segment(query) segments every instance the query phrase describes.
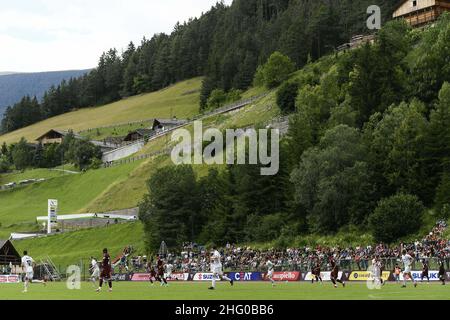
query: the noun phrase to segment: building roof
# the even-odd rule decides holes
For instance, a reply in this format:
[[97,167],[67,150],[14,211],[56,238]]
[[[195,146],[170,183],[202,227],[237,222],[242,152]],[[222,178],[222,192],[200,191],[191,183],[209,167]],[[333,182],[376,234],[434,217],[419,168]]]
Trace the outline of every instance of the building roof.
[[3,247],[7,241],[10,241],[8,240],[0,240],[0,249],[3,248]]
[[8,264],[11,262],[14,264],[20,264],[21,257],[20,255],[15,248],[10,240],[0,240],[0,265]]
[[[52,133],[55,133],[63,137],[69,134],[71,132],[69,131],[62,130],[56,129],[52,129],[50,130],[36,139],[37,141],[41,140]],[[76,133],[72,132],[75,138],[78,139],[82,139],[83,137]]]
[[124,139],[124,141],[128,141],[131,140],[132,136],[137,134],[143,138],[146,137],[153,135],[155,133],[153,129],[149,128],[142,128],[144,129],[139,129],[129,132],[127,136]]
[[180,120],[175,118],[173,119],[155,119],[154,122],[153,127],[157,126],[158,124],[163,125],[182,125],[187,123],[189,121],[185,120]]

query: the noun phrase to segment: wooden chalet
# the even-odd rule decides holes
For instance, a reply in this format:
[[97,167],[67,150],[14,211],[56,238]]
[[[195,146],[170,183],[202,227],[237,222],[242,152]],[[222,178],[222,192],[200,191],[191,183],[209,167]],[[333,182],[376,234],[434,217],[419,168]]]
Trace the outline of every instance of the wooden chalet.
[[421,27],[434,22],[446,11],[450,11],[450,0],[404,0],[399,3],[394,12],[393,17],[395,19],[404,19],[413,27]]
[[[61,144],[66,136],[71,132],[62,130],[52,129],[36,139],[36,141],[37,141],[43,145],[52,144]],[[82,139],[82,137],[75,133],[73,133],[75,138],[78,139]]]
[[132,131],[125,137],[123,141],[128,142],[136,141],[151,137],[152,136],[156,133],[155,132],[153,129],[138,129],[133,131]]
[[187,121],[185,120],[179,120],[175,118],[173,119],[155,119],[152,128],[155,131],[164,131],[172,129],[178,127],[187,123]]

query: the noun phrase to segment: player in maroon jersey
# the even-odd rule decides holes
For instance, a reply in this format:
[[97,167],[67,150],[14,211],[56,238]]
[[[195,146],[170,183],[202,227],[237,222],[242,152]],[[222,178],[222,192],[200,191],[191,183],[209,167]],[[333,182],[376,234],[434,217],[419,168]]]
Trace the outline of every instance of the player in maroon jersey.
[[111,277],[112,277],[111,273],[112,273],[111,263],[111,259],[107,249],[103,249],[103,255],[102,264],[101,262],[102,269],[99,282],[99,287],[96,292],[100,292],[102,288],[104,280],[105,281],[107,281],[109,286],[109,292],[112,292],[112,281]]
[[158,257],[157,266],[157,275],[160,280],[161,284],[161,286],[165,285],[168,286],[168,283],[166,279],[165,278],[165,272],[164,261],[160,258],[162,257]]
[[423,267],[423,268],[421,276],[421,282],[423,282],[424,278],[427,278],[428,283],[430,282],[429,273],[429,266],[427,261],[425,260],[422,261]]
[[149,280],[153,287],[154,283],[154,280],[158,281],[156,282],[161,282],[161,280],[158,276],[153,265],[153,261],[152,260],[148,262],[147,267],[147,272],[148,272],[150,276]]
[[312,284],[314,284],[314,281],[318,282],[323,283],[323,280],[321,276],[321,270],[320,261],[317,261],[315,266],[313,267],[312,272]]
[[337,282],[340,283],[345,287],[345,282],[344,282],[340,279],[338,279],[339,273],[339,268],[337,264],[333,258],[330,258],[330,263],[332,271],[331,272],[330,278],[335,288],[337,288]]
[[439,274],[438,272],[439,279],[442,283],[442,285],[446,285],[445,279],[446,277],[446,270],[444,265],[444,261],[442,259],[440,262]]

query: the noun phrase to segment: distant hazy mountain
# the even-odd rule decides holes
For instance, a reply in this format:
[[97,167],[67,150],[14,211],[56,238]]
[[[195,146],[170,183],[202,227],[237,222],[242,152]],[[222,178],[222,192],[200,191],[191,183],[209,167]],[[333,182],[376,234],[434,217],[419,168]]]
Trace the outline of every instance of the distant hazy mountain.
[[46,72],[34,73],[24,73],[0,72],[0,118],[7,106],[11,105],[19,101],[25,95],[36,96],[40,99],[46,91],[53,85],[58,85],[63,79],[67,80],[73,77],[78,77],[90,71],[88,70],[73,70],[69,71]]
[[7,72],[0,72],[0,76],[14,74],[17,72],[11,72],[5,71]]

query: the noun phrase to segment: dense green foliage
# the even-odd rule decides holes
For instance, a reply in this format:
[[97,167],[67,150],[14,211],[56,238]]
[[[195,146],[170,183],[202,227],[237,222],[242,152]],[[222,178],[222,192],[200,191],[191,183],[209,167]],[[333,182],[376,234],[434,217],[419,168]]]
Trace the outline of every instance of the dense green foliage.
[[[184,239],[206,243],[247,242],[275,240],[288,244],[300,234],[332,234],[353,226],[362,231],[371,232],[378,240],[391,242],[418,231],[424,209],[436,209],[439,216],[445,217],[449,211],[450,203],[448,198],[449,182],[450,75],[441,70],[434,89],[415,85],[414,80],[424,74],[436,75],[426,59],[432,55],[437,65],[445,65],[450,55],[450,47],[437,45],[444,39],[450,44],[450,15],[446,14],[434,27],[420,31],[410,29],[402,22],[390,22],[378,34],[375,43],[338,55],[331,55],[309,64],[292,76],[278,91],[282,93],[291,82],[300,86],[295,97],[295,112],[291,115],[289,133],[282,139],[280,172],[274,177],[260,176],[258,166],[242,165],[230,166],[220,171],[212,170],[194,184],[190,175],[192,199],[177,203],[177,211],[198,212],[194,232],[184,233]],[[163,208],[168,206],[168,195],[150,190],[152,202]],[[155,245],[163,240],[177,243],[177,238],[160,237],[157,230],[152,229],[151,236]],[[164,176],[169,177],[174,168],[167,168]],[[168,177],[165,184],[177,184]],[[167,229],[163,222],[156,229]],[[170,218],[170,209],[164,212]]]
[[166,244],[170,247],[175,247],[179,244],[193,237],[194,229],[198,224],[198,205],[195,175],[191,167],[182,167],[166,167],[160,170],[153,175],[148,182],[148,186],[151,191],[145,202],[141,205],[140,218],[145,224],[145,229],[150,236],[148,240],[148,246],[155,250],[158,249],[161,243],[161,239],[166,239]]
[[[245,89],[251,85],[258,66],[265,62],[273,52],[278,51],[290,58],[297,67],[301,67],[310,59],[315,60],[347,41],[353,35],[365,30],[366,9],[370,5],[377,4],[381,6],[385,21],[390,17],[395,0],[365,0],[361,1],[345,0],[334,1],[324,0],[311,1],[307,0],[234,0],[231,6],[218,3],[200,17],[181,24],[177,23],[171,35],[157,34],[150,39],[144,38],[139,46],[131,43],[121,55],[115,48],[102,54],[97,67],[88,74],[79,78],[63,81],[60,85],[53,87],[45,94],[39,107],[26,101],[17,104],[6,111],[1,127],[2,132],[9,132],[50,117],[76,109],[108,103],[126,97],[163,88],[178,81],[199,76],[205,76],[201,97],[201,105],[205,110],[208,106],[208,98],[213,90],[219,88],[227,92],[233,89]],[[24,110],[33,111],[24,119]]]
[[283,113],[290,113],[295,111],[295,106],[296,98],[298,93],[299,87],[298,83],[294,82],[284,82],[282,86],[278,89],[277,94],[277,104]]
[[279,52],[274,52],[269,58],[267,62],[259,67],[256,72],[254,81],[256,86],[265,86],[270,89],[277,87],[287,79],[291,73],[295,71],[295,66],[293,62],[286,56]]
[[94,145],[88,141],[83,139],[76,139],[71,132],[65,138],[62,144],[49,144],[44,146],[41,144],[29,144],[23,137],[17,144],[12,144],[8,147],[4,143],[0,153],[0,172],[7,172],[13,164],[16,170],[23,170],[29,168],[51,168],[56,167],[62,164],[69,163],[74,164],[77,168],[82,170],[96,164],[98,160],[102,158],[102,153],[100,147]]
[[220,89],[216,89],[211,92],[211,94],[209,98],[208,97],[207,108],[210,109],[215,109],[219,108],[223,106],[227,103],[232,103],[237,101],[241,99],[242,91],[238,89],[236,89],[230,90],[227,94],[224,90]]
[[400,238],[418,231],[422,224],[422,219],[424,211],[423,205],[416,196],[401,194],[396,195],[380,201],[374,212],[370,217],[369,221],[370,227],[374,235],[376,241],[388,243],[392,242]]
[[[192,168],[188,166],[170,166],[157,171],[148,182],[149,194],[141,205],[140,218],[148,235],[148,244],[150,249],[157,250],[163,240],[171,247],[177,247],[181,242],[195,239],[203,243],[221,243],[243,241],[253,241],[278,237],[283,226],[284,214],[268,216],[272,213],[281,212],[284,200],[283,192],[277,192],[279,185],[283,183],[280,176],[271,177],[260,175],[259,167],[248,165],[242,166],[231,166],[222,172],[212,168],[205,177],[197,179]],[[271,231],[267,233],[260,230],[256,233],[252,232],[260,225]]]

